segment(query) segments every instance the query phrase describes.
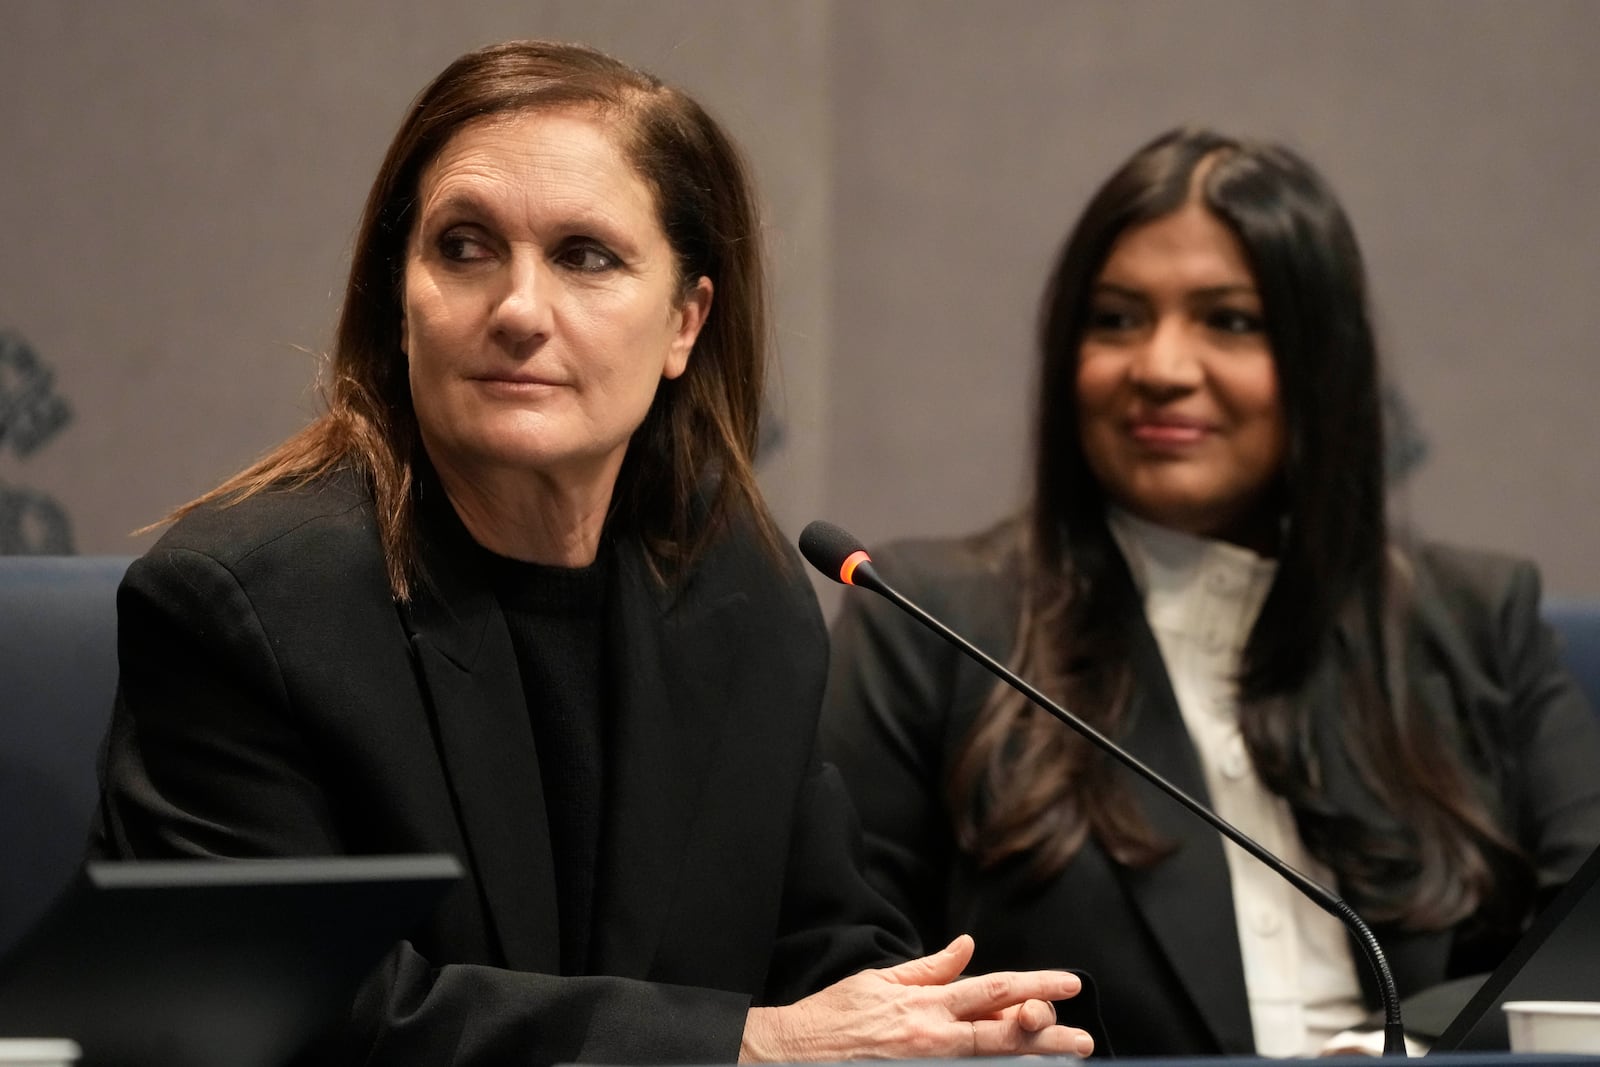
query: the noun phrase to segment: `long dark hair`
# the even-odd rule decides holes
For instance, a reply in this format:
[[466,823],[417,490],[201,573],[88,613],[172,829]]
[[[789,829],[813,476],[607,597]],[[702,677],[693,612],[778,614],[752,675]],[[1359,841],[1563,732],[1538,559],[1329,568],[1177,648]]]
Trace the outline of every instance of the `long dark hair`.
[[[461,56],[442,72],[412,101],[379,169],[363,212],[324,391],[327,409],[322,416],[238,475],[175,512],[173,519],[211,500],[236,501],[265,488],[308,481],[342,465],[359,468],[372,487],[391,586],[397,598],[406,599],[420,569],[414,520],[415,486],[424,455],[400,346],[401,296],[406,247],[414,224],[421,173],[463,126],[487,115],[589,107],[608,121],[621,148],[654,193],[660,223],[677,258],[680,285],[686,293],[701,276],[713,283],[714,299],[683,376],[662,383],[624,458],[608,522],[641,535],[660,574],[688,564],[733,512],[747,516],[771,547],[778,537],[755,482],[753,466],[767,358],[766,294],[757,206],[749,173],[734,143],[693,99],[651,76],[585,46],[532,40],[497,44]],[[700,497],[710,481],[716,483],[708,505]]]
[[[1275,497],[1283,508],[1277,574],[1243,652],[1240,676],[1241,731],[1264,785],[1290,802],[1310,852],[1337,872],[1347,897],[1374,918],[1434,929],[1457,922],[1493,895],[1497,871],[1516,861],[1515,849],[1498,830],[1431,715],[1413,708],[1398,662],[1409,584],[1387,535],[1378,359],[1368,312],[1363,263],[1352,228],[1331,189],[1308,163],[1284,146],[1233,139],[1206,129],[1169,131],[1134,154],[1093,196],[1063,248],[1043,300],[1032,501],[1019,537],[1024,589],[1013,662],[1105,732],[1116,735],[1132,692],[1129,631],[1144,624],[1128,598],[1128,573],[1106,524],[1106,497],[1083,455],[1075,402],[1078,353],[1086,328],[1091,289],[1117,239],[1130,228],[1170,215],[1195,197],[1238,238],[1250,263],[1263,307],[1290,441]],[[1155,863],[1168,851],[1098,753],[1005,688],[996,688],[952,770],[950,799],[960,839],[983,865],[1023,856],[1041,877],[1059,871],[1092,835],[1116,861],[1134,866]],[[1369,826],[1331,807],[1319,791],[1313,725],[1297,696],[1319,662],[1338,663],[1348,715],[1339,730],[1345,752],[1365,785],[1402,828]]]

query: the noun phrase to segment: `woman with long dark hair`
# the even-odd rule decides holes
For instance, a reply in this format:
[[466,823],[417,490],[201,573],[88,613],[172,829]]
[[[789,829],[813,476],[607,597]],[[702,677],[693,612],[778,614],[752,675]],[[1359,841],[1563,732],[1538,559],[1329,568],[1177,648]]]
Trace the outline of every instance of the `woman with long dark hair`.
[[[967,539],[894,545],[874,560],[886,577],[1094,725],[1291,862],[1336,887],[1378,931],[1404,994],[1493,965],[1548,891],[1562,884],[1600,838],[1600,731],[1538,618],[1538,577],[1527,563],[1406,539],[1386,525],[1378,363],[1357,240],[1335,196],[1309,164],[1285,147],[1179,129],[1138,150],[1096,193],[1067,240],[1044,297],[1032,499],[1024,514]],[[1375,995],[1339,924],[1250,858],[884,602],[851,598],[838,621],[822,737],[863,811],[873,878],[930,939],[963,929],[978,936],[980,966],[1077,966],[1096,973],[1108,1036],[1117,1054],[1314,1053],[1367,1016]]]

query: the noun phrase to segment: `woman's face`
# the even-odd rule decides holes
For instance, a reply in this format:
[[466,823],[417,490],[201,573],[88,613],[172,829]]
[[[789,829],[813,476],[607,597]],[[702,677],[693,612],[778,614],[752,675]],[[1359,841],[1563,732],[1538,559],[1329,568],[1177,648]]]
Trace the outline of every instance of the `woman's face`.
[[1275,542],[1276,518],[1269,500],[1285,458],[1287,434],[1272,354],[1264,330],[1263,307],[1243,251],[1233,233],[1193,200],[1174,213],[1128,230],[1116,241],[1094,286],[1078,363],[1077,396],[1081,441],[1090,468],[1112,501],[1146,520],[1194,534],[1225,539],[1268,550]]
[[619,151],[606,125],[582,110],[519,113],[476,121],[457,132],[420,177],[416,218],[404,269],[402,339],[415,411],[429,456],[439,468],[466,479],[506,471],[592,485],[614,480],[631,435],[644,419],[660,382],[683,374],[711,301],[711,282],[703,277],[684,298],[672,250],[661,228],[652,192]]

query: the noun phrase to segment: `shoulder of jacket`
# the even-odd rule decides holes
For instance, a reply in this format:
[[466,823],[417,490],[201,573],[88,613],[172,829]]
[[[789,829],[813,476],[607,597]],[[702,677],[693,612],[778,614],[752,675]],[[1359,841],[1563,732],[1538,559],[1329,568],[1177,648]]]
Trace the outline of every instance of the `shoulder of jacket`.
[[1003,575],[1017,572],[1021,562],[1021,528],[1015,520],[1007,520],[976,533],[952,537],[900,539],[886,542],[881,549],[872,551],[873,563],[889,578],[896,577],[906,581],[932,579],[945,583],[991,582]]
[[1022,590],[1022,523],[1011,517],[976,533],[953,537],[906,539],[889,542],[872,554],[875,566],[889,584],[937,616],[949,616],[955,623],[982,623],[986,626],[1013,617]]
[[1417,541],[1406,545],[1400,552],[1401,566],[1413,575],[1418,595],[1439,597],[1452,601],[1476,602],[1486,606],[1498,604],[1514,594],[1522,583],[1532,582],[1537,590],[1538,572],[1531,560],[1503,552],[1436,541]]
[[1399,564],[1410,577],[1410,615],[1436,648],[1453,649],[1479,663],[1495,663],[1515,656],[1539,624],[1540,579],[1532,562],[1506,553],[1437,542],[1415,542],[1401,551]]
[[241,499],[209,502],[177,520],[145,555],[158,557],[164,553],[192,552],[207,556],[232,569],[260,557],[292,559],[298,568],[313,569],[320,559],[334,567],[347,566],[361,555],[380,551],[371,495],[358,473],[346,469],[298,486],[266,489]]

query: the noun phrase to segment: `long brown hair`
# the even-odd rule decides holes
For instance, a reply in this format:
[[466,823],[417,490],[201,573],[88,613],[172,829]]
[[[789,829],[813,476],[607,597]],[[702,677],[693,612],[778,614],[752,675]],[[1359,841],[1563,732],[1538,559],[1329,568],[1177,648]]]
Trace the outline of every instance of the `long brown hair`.
[[[1121,233],[1176,211],[1193,196],[1235,234],[1247,254],[1260,293],[1291,441],[1276,494],[1284,521],[1276,577],[1244,649],[1240,677],[1241,733],[1264,785],[1289,801],[1310,852],[1336,872],[1350,901],[1376,920],[1440,929],[1474,912],[1527,865],[1476,794],[1465,767],[1441,737],[1440,709],[1419,708],[1398,667],[1410,590],[1407,566],[1387,537],[1377,350],[1368,314],[1364,270],[1353,230],[1333,193],[1310,165],[1283,146],[1237,140],[1204,130],[1175,130],[1139,149],[1095,194],[1067,240],[1044,296],[1032,502],[1008,548],[1025,578],[1012,665],[1111,737],[1123,726],[1133,688],[1130,638],[1144,623],[1124,563],[1105,522],[1106,497],[1083,456],[1075,398],[1077,364],[1093,284]],[[952,769],[949,798],[960,842],[984,866],[1020,857],[1041,877],[1060,871],[1091,836],[1120,864],[1156,863],[1168,852],[1099,752],[1005,687],[996,687]],[[1349,712],[1337,740],[1365,786],[1403,829],[1369,826],[1333,808],[1319,792],[1315,728],[1296,699],[1319,663],[1335,662]]]
[[598,51],[578,45],[532,40],[497,44],[468,53],[450,64],[413,100],[382,162],[365,203],[324,389],[325,413],[243,471],[174,513],[172,519],[211,501],[233,502],[274,486],[301,484],[343,466],[358,468],[370,483],[392,591],[405,600],[420,572],[415,526],[415,490],[423,453],[401,348],[401,286],[421,173],[463,126],[488,115],[588,107],[607,118],[623,151],[654,193],[659,220],[676,257],[683,291],[707,276],[716,294],[683,376],[660,384],[652,406],[630,442],[613,496],[609,525],[638,533],[660,575],[688,565],[733,513],[747,515],[770,548],[778,541],[752,472],[767,360],[766,294],[758,215],[752,183],[738,149],[716,122],[689,96]]

